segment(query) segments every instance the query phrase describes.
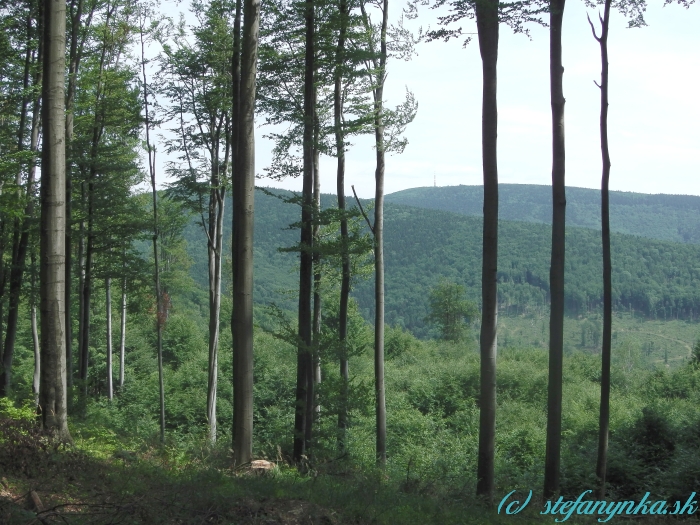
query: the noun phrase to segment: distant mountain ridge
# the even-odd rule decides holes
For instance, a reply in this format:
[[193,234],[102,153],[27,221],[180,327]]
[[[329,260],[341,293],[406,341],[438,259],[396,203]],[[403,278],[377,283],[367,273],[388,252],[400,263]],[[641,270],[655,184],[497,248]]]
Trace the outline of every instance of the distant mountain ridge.
[[[611,231],[680,243],[700,244],[700,196],[658,194],[654,195],[629,192],[610,191]],[[442,210],[469,216],[482,216],[483,196],[483,186],[457,186],[412,188],[386,195],[387,202],[429,209]],[[499,219],[504,220],[551,224],[551,187],[541,185],[499,184]],[[567,200],[566,213],[567,226],[587,228],[600,230],[600,191],[594,189],[566,187]]]

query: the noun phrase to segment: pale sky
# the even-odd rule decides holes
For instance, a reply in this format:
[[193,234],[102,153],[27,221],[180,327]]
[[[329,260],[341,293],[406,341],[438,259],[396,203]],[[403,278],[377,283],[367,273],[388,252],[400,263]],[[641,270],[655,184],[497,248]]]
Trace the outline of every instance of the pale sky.
[[[700,4],[686,9],[673,4],[662,8],[659,0],[645,14],[648,27],[628,30],[626,20],[616,12],[612,13],[609,40],[610,86],[609,131],[612,166],[610,184],[612,190],[700,195]],[[402,155],[388,156],[385,189],[387,194],[407,188],[433,185],[434,175],[439,186],[464,184],[473,185],[482,183],[480,144],[481,65],[476,38],[464,49],[460,41],[419,44],[417,57],[406,63],[397,61],[389,62],[386,96],[390,105],[402,101],[406,86],[414,92],[419,105],[417,117],[407,130],[409,144]],[[551,184],[551,145],[549,87],[548,28],[531,27],[532,41],[501,26],[499,53],[499,181],[503,183]],[[564,16],[563,45],[566,146],[566,185],[599,189],[601,170],[599,135],[600,93],[592,81],[600,79],[600,49],[589,28],[582,0],[568,0]],[[374,156],[372,137],[357,138],[347,157],[347,193],[353,183],[360,196],[371,198],[374,194]],[[270,161],[271,143],[261,136],[270,131],[263,127],[256,130],[256,171],[261,174]],[[323,192],[335,193],[335,158],[321,158],[321,183]],[[435,27],[436,12],[424,8],[409,27]],[[279,183],[263,178],[257,184],[301,190],[301,179]],[[476,31],[474,22],[466,19],[462,25],[465,32]],[[392,18],[400,14],[399,3],[390,6]]]

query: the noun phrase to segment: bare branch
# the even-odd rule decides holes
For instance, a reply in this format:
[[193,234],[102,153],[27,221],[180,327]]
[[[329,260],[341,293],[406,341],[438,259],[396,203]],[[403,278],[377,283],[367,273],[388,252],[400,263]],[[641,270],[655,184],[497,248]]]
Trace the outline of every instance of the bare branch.
[[354,185],[351,186],[356,202],[358,203],[360,210],[368,225],[373,235],[375,234],[375,231],[367,215],[364,210],[362,205],[357,195],[355,190]]

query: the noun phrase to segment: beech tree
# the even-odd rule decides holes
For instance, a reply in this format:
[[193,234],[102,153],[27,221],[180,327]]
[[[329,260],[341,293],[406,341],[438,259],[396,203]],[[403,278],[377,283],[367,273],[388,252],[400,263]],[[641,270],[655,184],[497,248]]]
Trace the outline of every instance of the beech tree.
[[[237,128],[237,147],[235,151],[233,237],[233,310],[232,317],[234,393],[233,445],[235,465],[248,464],[252,459],[253,415],[253,231],[255,176],[254,114],[255,106],[258,39],[260,19],[260,0],[245,0],[243,8],[243,31],[240,43],[240,88],[233,89],[234,121]],[[238,32],[239,22],[235,23],[234,35],[234,87],[237,68],[236,63],[238,52]],[[237,6],[236,20],[241,9]],[[236,114],[235,107],[241,107]]]
[[543,498],[548,498],[559,491],[560,471],[563,350],[564,320],[565,220],[566,203],[565,188],[564,97],[563,93],[562,28],[565,0],[550,0],[550,89],[552,120],[552,191],[553,203],[550,281],[550,328],[547,429]]
[[[436,6],[448,4],[453,13],[439,18],[440,25],[447,26],[466,18],[476,17],[478,39],[482,65],[482,158],[484,191],[482,261],[482,317],[480,337],[480,400],[479,449],[477,471],[477,494],[492,499],[495,487],[496,362],[497,346],[497,305],[498,215],[497,124],[497,64],[499,33],[499,23],[504,22],[516,33],[527,32],[524,26],[528,22],[542,23],[539,17],[543,9],[535,2],[507,2],[501,3],[496,0],[437,0]],[[463,34],[461,27],[455,30],[444,27],[427,33],[428,40],[442,39],[446,41]],[[415,4],[411,4],[411,13],[415,12]],[[471,40],[467,37],[465,44]]]
[[594,37],[600,45],[601,57],[601,83],[597,84],[601,94],[600,133],[602,164],[601,191],[601,215],[603,262],[603,331],[601,381],[601,392],[599,424],[598,451],[596,469],[599,485],[598,494],[600,498],[605,498],[605,492],[609,421],[611,344],[612,310],[612,293],[611,278],[612,270],[610,244],[609,191],[609,180],[611,164],[609,151],[607,119],[608,113],[608,58],[607,39],[608,35],[611,0],[605,0],[604,15],[600,18],[601,26],[600,36],[597,35],[589,16],[588,20]]
[[[603,17],[599,16],[601,31],[599,37],[589,15],[588,20],[595,40],[599,43],[601,55],[601,84],[594,81],[600,90],[601,99],[600,122],[600,136],[602,163],[601,190],[601,222],[603,265],[603,336],[601,356],[601,394],[599,420],[598,448],[596,470],[599,485],[597,493],[600,499],[605,498],[610,409],[610,384],[612,317],[612,270],[610,236],[609,180],[611,165],[608,140],[609,73],[608,52],[608,37],[611,5],[611,0],[605,0]],[[623,0],[617,6],[630,19],[629,27],[638,27],[646,25],[643,18],[645,3],[634,1],[628,2]]]
[[65,121],[64,107],[65,85],[65,39],[66,3],[45,0],[43,5],[45,22],[43,36],[45,59],[43,64],[42,107],[42,175],[41,182],[40,263],[41,377],[39,404],[44,428],[52,432],[60,441],[71,441],[67,420],[67,390],[65,340],[65,314],[64,310],[65,290]]
[[[401,153],[407,144],[407,140],[401,136],[405,128],[415,117],[417,106],[412,93],[407,88],[405,102],[392,111],[385,109],[383,101],[387,59],[389,55],[388,36],[389,27],[388,16],[389,0],[380,0],[373,5],[380,10],[381,22],[377,26],[372,22],[365,0],[360,0],[360,8],[365,29],[369,54],[366,64],[366,73],[371,87],[373,98],[373,130],[375,138],[376,163],[375,178],[374,223],[371,227],[374,238],[375,282],[375,319],[374,356],[375,385],[376,435],[376,458],[379,466],[386,466],[386,418],[384,368],[384,239],[384,198],[385,154],[392,151]],[[397,35],[403,38],[393,43],[393,51],[400,57],[406,58],[411,57],[413,40],[407,32],[393,31]]]

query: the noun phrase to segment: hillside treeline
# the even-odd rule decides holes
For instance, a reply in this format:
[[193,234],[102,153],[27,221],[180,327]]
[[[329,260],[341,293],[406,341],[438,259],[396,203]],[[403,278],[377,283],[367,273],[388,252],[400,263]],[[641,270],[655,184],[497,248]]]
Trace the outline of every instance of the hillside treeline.
[[[610,191],[610,231],[674,242],[700,244],[700,197],[691,195],[644,194],[630,192]],[[392,203],[453,212],[471,216],[481,216],[483,212],[483,186],[461,186],[412,188],[387,195],[387,201]],[[499,219],[551,224],[552,216],[551,187],[547,186],[520,184],[499,184]],[[601,231],[601,200],[600,191],[595,189],[568,187],[566,220],[567,226],[590,228]]]

